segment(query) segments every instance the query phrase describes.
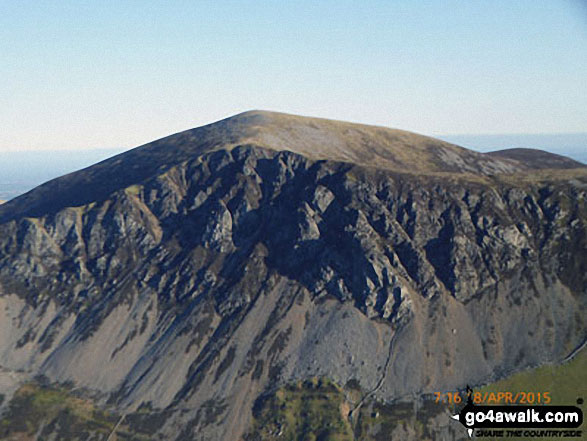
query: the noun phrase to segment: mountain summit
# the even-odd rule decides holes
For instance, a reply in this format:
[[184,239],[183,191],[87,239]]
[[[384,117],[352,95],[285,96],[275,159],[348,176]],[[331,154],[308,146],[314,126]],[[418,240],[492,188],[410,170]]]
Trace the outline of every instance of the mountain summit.
[[[355,124],[255,111],[164,138],[50,182],[0,206],[0,386],[6,418],[0,430],[34,439],[65,439],[73,425],[93,439],[107,440],[114,432],[143,440],[275,440],[284,432],[317,425],[345,440],[360,432],[363,440],[381,439],[386,424],[363,425],[373,415],[363,409],[399,407],[401,416],[420,406],[429,394],[483,384],[530,367],[563,361],[585,342],[587,287],[587,172],[585,168],[537,169],[515,157],[495,158],[409,132]],[[75,412],[38,410],[34,403],[55,403],[47,394],[77,403]],[[448,423],[429,424],[432,439],[453,439],[456,435]],[[417,424],[394,436],[407,440],[424,439]],[[293,412],[294,403],[318,403],[326,397],[333,409],[312,404]],[[443,417],[439,410],[424,406],[427,418]],[[324,411],[316,421],[307,416],[316,406]]]
[[502,173],[513,173],[533,169],[532,165],[522,158],[503,155],[485,155],[432,138],[401,130],[265,111],[249,111],[205,126],[177,133],[116,156],[93,166],[51,181],[0,208],[0,220],[7,220],[19,216],[35,216],[69,206],[76,206],[102,200],[115,191],[142,182],[184,162],[214,151],[226,151],[245,146],[272,151],[289,151],[313,160],[324,160],[342,162],[384,170],[391,170],[415,174],[454,173],[480,177]]

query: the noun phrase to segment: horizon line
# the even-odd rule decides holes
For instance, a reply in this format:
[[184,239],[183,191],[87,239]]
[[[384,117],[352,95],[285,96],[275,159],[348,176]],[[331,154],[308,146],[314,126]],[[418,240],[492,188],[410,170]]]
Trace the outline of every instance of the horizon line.
[[[165,135],[160,138],[154,138],[153,140],[143,144],[135,145],[128,147],[121,146],[117,147],[99,147],[61,148],[12,148],[6,149],[0,148],[0,154],[7,153],[45,152],[73,152],[96,151],[124,151],[133,149],[150,143],[170,135]],[[444,133],[431,135],[418,132],[413,132],[435,138],[449,136],[493,137],[514,136],[561,136],[578,135],[587,136],[587,131],[582,132],[550,132],[514,133],[510,132],[498,133]]]

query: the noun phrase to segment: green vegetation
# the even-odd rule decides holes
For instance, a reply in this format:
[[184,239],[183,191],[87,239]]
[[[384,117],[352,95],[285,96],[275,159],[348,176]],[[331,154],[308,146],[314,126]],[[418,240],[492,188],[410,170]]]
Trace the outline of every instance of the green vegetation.
[[[64,441],[106,440],[111,434],[110,441],[148,441],[151,427],[142,427],[150,425],[151,419],[145,418],[141,422],[138,414],[127,415],[121,424],[117,426],[122,417],[118,414],[97,408],[91,400],[75,396],[73,392],[63,386],[52,386],[29,383],[21,387],[13,397],[6,412],[0,420],[0,440],[14,440],[53,439]],[[161,423],[160,419],[152,420]]]
[[[455,439],[467,439],[463,428],[456,424],[447,428],[448,415],[456,412],[462,405],[458,406],[435,402],[434,397],[419,403],[384,403],[369,401],[364,403],[351,422],[348,418],[348,414],[354,403],[358,402],[364,392],[355,380],[349,381],[343,388],[326,379],[315,379],[284,387],[260,399],[255,406],[253,428],[245,438],[246,441],[293,441],[322,440],[387,441],[408,436],[420,440],[433,440],[438,438],[443,430],[448,430]],[[516,374],[505,379],[479,389],[474,392],[511,392],[514,396],[518,392],[534,392],[534,396],[548,392],[551,399],[550,404],[575,405],[578,398],[584,398],[581,387],[587,383],[587,351],[583,351],[566,364],[544,366]]]
[[[356,380],[350,380],[343,388],[326,378],[314,378],[283,387],[258,399],[254,407],[252,428],[244,439],[250,441],[386,441],[407,436],[420,440],[435,440],[446,427],[448,415],[457,410],[454,406],[435,402],[431,399],[418,403],[383,403],[372,401],[365,402],[350,422],[349,412],[365,393]],[[168,416],[166,412],[158,412],[145,405],[135,413],[126,415],[118,426],[121,415],[98,408],[88,399],[78,397],[68,388],[31,383],[22,386],[9,403],[8,409],[0,423],[0,440],[22,440],[47,439],[50,434],[58,440],[106,440],[112,432],[111,441],[148,441],[153,433],[163,425]],[[518,392],[550,393],[551,404],[574,405],[578,398],[584,398],[581,387],[587,383],[587,351],[582,351],[571,362],[554,366],[545,366],[519,373],[500,381],[476,390],[476,392],[511,392],[514,396]],[[216,420],[214,406],[206,406],[199,417]],[[459,425],[447,429],[455,439],[466,439]]]
[[385,404],[371,401],[364,404],[356,415],[354,428],[348,418],[352,405],[347,399],[354,401],[363,394],[357,382],[352,380],[348,382],[344,389],[327,379],[314,379],[283,387],[268,396],[262,397],[255,406],[253,428],[244,439],[248,441],[352,441],[389,441],[394,430],[399,427],[400,434],[409,433],[414,434],[418,440],[431,440],[435,438],[428,428],[436,428],[437,424],[430,424],[430,420],[445,412],[446,405],[426,401],[416,409],[412,403]]
[[391,404],[376,402],[370,402],[361,409],[355,429],[355,441],[390,441],[394,433],[393,439],[401,439],[404,434],[410,433],[416,439],[424,441],[437,439],[433,431],[439,427],[438,423],[431,420],[443,414],[448,415],[447,409],[448,405],[428,400],[417,406],[412,403],[403,402]]
[[97,409],[90,401],[75,397],[64,388],[44,386],[30,383],[21,387],[10,402],[8,410],[0,421],[0,439],[28,439],[37,433],[41,436],[56,432],[60,434],[58,439],[67,440],[83,440],[93,436],[103,440],[112,430],[117,420],[117,416]]
[[[567,363],[559,365],[548,365],[515,374],[507,378],[479,389],[480,392],[512,392],[514,395],[519,392],[533,392],[534,394],[548,392],[552,401],[548,404],[557,405],[575,405],[577,398],[581,397],[585,400],[585,385],[587,385],[587,351],[583,350],[572,360]],[[536,402],[533,404],[544,404],[541,398],[541,403]]]
[[[517,392],[523,392],[528,399],[527,393],[533,393],[534,400],[538,400],[536,395],[541,394],[541,402],[527,403],[523,404],[543,404],[543,393],[548,392],[551,399],[550,405],[577,405],[577,398],[586,398],[587,370],[587,351],[583,350],[573,359],[567,363],[559,365],[548,365],[515,374],[507,378],[478,389],[482,393],[512,392],[514,396]],[[560,438],[539,438],[546,441]],[[497,440],[494,438],[483,438],[489,440]]]
[[244,438],[248,441],[268,441],[272,440],[295,441],[349,441],[353,440],[351,427],[346,418],[349,409],[344,400],[344,393],[340,387],[327,379],[319,379],[314,379],[281,388],[274,393],[259,400],[255,406],[253,430]]

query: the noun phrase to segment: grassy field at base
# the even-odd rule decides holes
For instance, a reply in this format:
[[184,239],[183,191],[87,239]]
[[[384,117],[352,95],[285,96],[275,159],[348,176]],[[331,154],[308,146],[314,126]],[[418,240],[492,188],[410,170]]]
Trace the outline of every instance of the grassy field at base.
[[[140,421],[140,413],[129,415],[117,426],[121,416],[113,412],[98,408],[92,400],[78,396],[70,389],[57,385],[43,385],[36,383],[27,383],[20,388],[12,398],[7,409],[0,420],[0,441],[26,441],[52,439],[60,441],[104,441],[108,439],[112,441],[148,441],[151,431],[147,430],[149,421],[145,422]],[[141,423],[139,427],[131,427],[133,422]]]
[[313,379],[301,382],[278,389],[275,393],[259,399],[255,407],[253,428],[249,434],[245,436],[245,440],[254,441],[258,440],[267,441],[279,440],[290,441],[353,441],[351,426],[345,418],[349,409],[345,407],[344,395],[342,389],[334,383],[326,379]]
[[543,394],[548,391],[552,405],[575,405],[578,398],[587,399],[587,351],[583,350],[570,361],[560,365],[547,365],[515,374],[504,379],[481,388],[479,392],[512,392],[514,395],[519,392],[533,392],[535,402],[530,404],[544,404],[543,402],[537,403],[538,393]]
[[42,386],[31,382],[21,387],[12,399],[8,409],[0,420],[0,440],[27,440],[46,436],[51,433],[60,433],[60,439],[67,440],[104,439],[110,434],[117,420],[117,416],[98,409],[89,400],[73,396],[66,388],[53,386]]
[[[432,401],[384,403],[367,400],[355,415],[352,424],[348,417],[349,411],[364,393],[355,381],[341,386],[326,378],[314,378],[284,386],[258,399],[253,410],[253,420],[251,428],[245,437],[245,441],[384,441],[405,439],[430,440],[441,439],[467,439],[465,430],[458,423],[449,423],[450,406]],[[0,441],[25,441],[43,439],[105,441],[112,433],[111,441],[146,441],[165,421],[165,412],[157,412],[147,408],[128,415],[112,434],[120,415],[97,407],[91,400],[77,395],[74,391],[61,386],[30,383],[22,386],[12,398],[6,411],[0,420]],[[474,390],[482,394],[489,393],[509,392],[514,395],[519,392],[532,393],[543,401],[547,392],[552,404],[586,406],[577,400],[587,398],[587,351],[583,350],[572,361],[559,365],[548,365],[518,373],[499,381]],[[479,438],[494,441],[499,438]],[[539,438],[546,441],[551,438]]]

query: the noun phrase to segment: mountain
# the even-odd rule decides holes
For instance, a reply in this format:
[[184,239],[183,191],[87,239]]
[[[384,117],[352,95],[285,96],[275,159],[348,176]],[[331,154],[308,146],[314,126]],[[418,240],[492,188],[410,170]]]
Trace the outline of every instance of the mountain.
[[525,148],[512,148],[486,153],[491,157],[505,159],[512,159],[524,164],[533,169],[562,169],[586,167],[586,165],[572,159],[556,154],[540,150]]
[[64,150],[40,150],[0,151],[0,199],[9,200],[24,193],[49,180],[90,165],[119,153],[124,149],[87,149],[78,151]]
[[170,136],[106,160],[84,170],[50,181],[12,202],[9,207],[0,211],[0,221],[21,216],[37,216],[69,206],[76,206],[104,199],[117,190],[139,183],[163,173],[167,170],[204,154],[219,151],[229,151],[237,147],[252,146],[273,152],[278,151],[288,151],[299,154],[311,160],[328,160],[353,163],[361,166],[418,173],[451,172],[467,172],[477,174],[512,172],[523,168],[520,164],[507,160],[495,159],[434,139],[399,130],[283,114],[258,111],[244,113],[219,122]]
[[515,148],[531,148],[531,150],[538,149],[552,153],[565,156],[587,165],[587,133],[554,133],[548,134],[544,133],[542,134],[494,134],[444,135],[438,136],[442,140],[459,145],[466,146],[476,151],[485,152]]
[[[441,421],[444,415],[426,408],[428,395],[491,382],[523,369],[562,361],[584,344],[586,333],[585,308],[587,289],[587,168],[546,169],[524,155],[484,155],[439,140],[399,130],[267,112],[253,111],[167,137],[49,182],[0,206],[0,389],[5,415],[0,438],[26,433],[32,439],[76,439],[68,428],[77,427],[93,439],[108,439],[112,433],[131,439],[199,440],[276,439],[298,418],[306,418],[295,433],[322,421],[320,439],[350,439],[361,429],[365,439],[380,439],[385,423],[364,428],[374,409],[428,409],[425,417]],[[442,421],[432,439],[455,439],[455,428]],[[397,425],[401,439],[424,439],[414,427]],[[318,403],[307,411],[291,403]],[[36,402],[63,404],[38,408]],[[316,411],[321,419],[307,420]]]

